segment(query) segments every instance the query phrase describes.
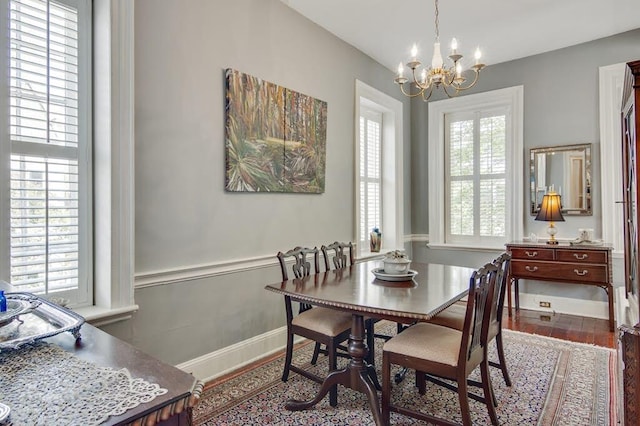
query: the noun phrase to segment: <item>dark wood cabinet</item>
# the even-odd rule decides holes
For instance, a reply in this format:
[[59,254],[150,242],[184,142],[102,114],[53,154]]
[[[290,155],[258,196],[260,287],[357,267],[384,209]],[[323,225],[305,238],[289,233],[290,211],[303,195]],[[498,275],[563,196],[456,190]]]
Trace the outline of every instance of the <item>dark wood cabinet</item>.
[[508,311],[510,316],[512,312],[511,287],[513,287],[515,299],[515,309],[519,310],[519,279],[525,279],[598,286],[606,292],[608,300],[608,307],[610,327],[611,331],[615,330],[612,270],[612,248],[608,245],[579,246],[566,244],[548,245],[544,243],[522,242],[513,242],[506,245],[506,249],[512,256],[509,273],[508,284],[510,288],[508,294]]
[[627,64],[623,89],[622,122],[622,139],[623,175],[624,231],[625,287],[629,308],[625,314],[625,322],[619,328],[620,337],[618,346],[621,369],[620,374],[622,378],[624,425],[636,425],[640,414],[640,323],[638,323],[638,308],[640,304],[640,280],[638,268],[639,263],[638,240],[638,226],[640,222],[640,214],[637,203],[640,197],[638,183],[639,164],[637,156],[640,151],[637,137],[640,132],[640,117],[637,112],[637,107],[640,103],[640,60]]

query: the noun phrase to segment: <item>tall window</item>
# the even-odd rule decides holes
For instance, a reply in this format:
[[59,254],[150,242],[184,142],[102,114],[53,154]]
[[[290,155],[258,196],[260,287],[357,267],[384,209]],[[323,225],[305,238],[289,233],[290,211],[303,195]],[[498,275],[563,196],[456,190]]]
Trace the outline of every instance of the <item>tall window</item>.
[[382,113],[366,109],[360,109],[360,130],[359,141],[360,165],[359,170],[360,200],[359,247],[368,247],[370,232],[375,228],[380,228],[382,223],[382,166],[381,162],[382,144]]
[[486,241],[494,238],[497,243],[504,242],[506,234],[506,126],[507,114],[505,110],[501,110],[445,114],[446,133],[445,138],[446,165],[445,172],[447,201],[445,217],[447,226],[446,240],[451,243]]
[[403,249],[405,245],[403,198],[404,167],[403,106],[402,102],[356,79],[355,92],[355,103],[356,111],[354,123],[355,133],[354,137],[356,170],[354,191],[356,201],[354,238],[357,243],[357,256],[367,256],[370,251],[369,236],[372,229],[378,227],[382,234],[382,250]]
[[7,187],[1,189],[8,192],[8,202],[1,206],[8,214],[0,216],[9,220],[9,233],[0,239],[9,253],[7,269],[3,268],[0,276],[21,290],[45,295],[52,294],[70,299],[73,304],[85,304],[91,300],[91,187],[90,92],[89,88],[91,51],[90,0],[9,0],[9,35],[7,47],[9,60],[7,75],[9,103],[9,138],[1,140],[9,145],[0,151],[10,158],[2,158],[2,163],[9,166]]
[[523,143],[523,87],[519,86],[429,103],[429,244],[433,249],[439,246],[450,247],[499,249],[510,240],[521,238],[523,229]]

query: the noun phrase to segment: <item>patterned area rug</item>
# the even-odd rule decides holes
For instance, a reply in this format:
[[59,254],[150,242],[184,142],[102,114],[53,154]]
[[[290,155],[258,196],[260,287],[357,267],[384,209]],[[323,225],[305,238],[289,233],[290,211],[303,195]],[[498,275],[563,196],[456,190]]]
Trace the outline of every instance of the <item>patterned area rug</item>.
[[[617,421],[615,373],[616,353],[611,349],[504,330],[505,353],[513,386],[507,387],[498,368],[491,368],[491,378],[498,401],[497,413],[501,425],[615,425]],[[370,425],[374,422],[364,395],[341,386],[338,387],[338,407],[334,408],[329,405],[328,396],[312,409],[292,413],[283,408],[288,397],[303,400],[311,399],[319,389],[319,385],[292,372],[287,383],[280,381],[284,358],[281,354],[253,368],[206,386],[199,403],[194,410],[194,424],[199,425]],[[428,383],[427,394],[421,397],[414,386],[414,375],[409,373],[404,381],[393,387],[392,400],[460,423],[459,405],[456,393]],[[313,346],[306,343],[294,351],[294,363],[307,366],[311,370],[325,374],[327,367],[326,357],[322,356],[315,367],[309,364]],[[473,424],[489,425],[490,421],[483,403],[470,400]],[[420,424],[416,420],[392,413],[391,423],[395,425]],[[383,321],[376,324],[376,331],[388,334],[394,333],[395,324]],[[376,347],[376,366],[380,366],[382,341],[378,339]],[[495,344],[491,344],[490,359],[496,359]],[[479,372],[477,368],[472,377],[479,380]]]

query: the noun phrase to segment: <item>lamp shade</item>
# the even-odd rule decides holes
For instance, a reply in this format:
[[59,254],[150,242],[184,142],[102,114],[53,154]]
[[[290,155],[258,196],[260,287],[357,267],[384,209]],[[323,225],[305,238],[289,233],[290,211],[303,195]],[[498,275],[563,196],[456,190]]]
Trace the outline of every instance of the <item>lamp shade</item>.
[[552,222],[559,221],[564,221],[561,211],[561,196],[554,192],[549,192],[548,194],[544,195],[542,201],[540,209],[535,219],[535,220],[540,221],[548,221]]

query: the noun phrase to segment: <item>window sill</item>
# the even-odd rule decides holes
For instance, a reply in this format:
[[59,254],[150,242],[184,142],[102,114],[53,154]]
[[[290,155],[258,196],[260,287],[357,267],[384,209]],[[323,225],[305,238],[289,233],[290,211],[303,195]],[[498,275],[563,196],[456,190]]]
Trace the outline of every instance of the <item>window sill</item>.
[[94,326],[98,327],[126,320],[131,318],[133,313],[139,309],[139,305],[132,305],[126,307],[114,309],[107,308],[96,306],[91,306],[76,308],[73,309],[75,312],[84,317],[87,322]]
[[378,259],[382,259],[385,255],[381,252],[362,252],[356,259],[357,261],[361,261]]
[[504,251],[505,248],[504,245],[488,246],[479,246],[475,245],[473,246],[461,244],[446,244],[428,243],[426,246],[431,249],[438,250],[453,250],[466,251],[487,252]]

